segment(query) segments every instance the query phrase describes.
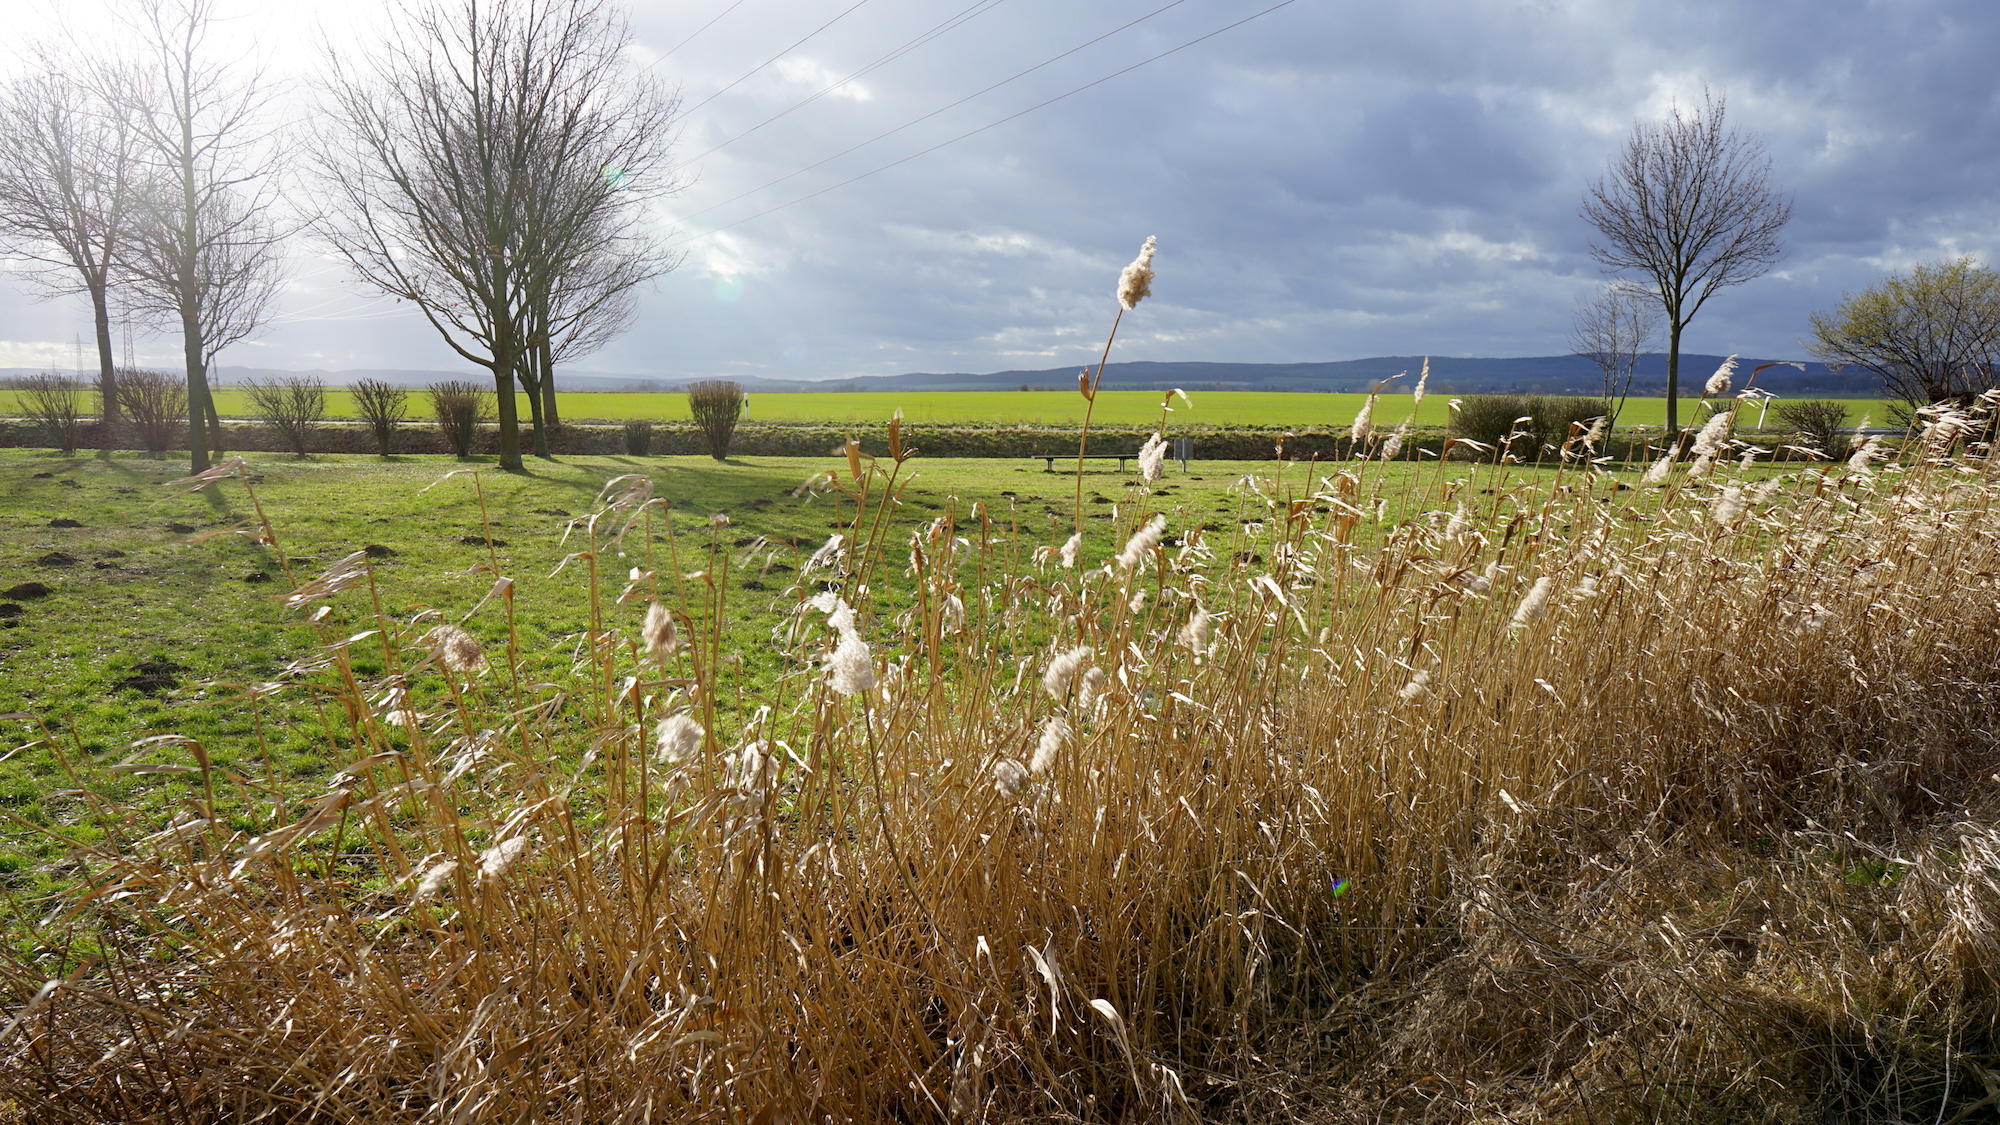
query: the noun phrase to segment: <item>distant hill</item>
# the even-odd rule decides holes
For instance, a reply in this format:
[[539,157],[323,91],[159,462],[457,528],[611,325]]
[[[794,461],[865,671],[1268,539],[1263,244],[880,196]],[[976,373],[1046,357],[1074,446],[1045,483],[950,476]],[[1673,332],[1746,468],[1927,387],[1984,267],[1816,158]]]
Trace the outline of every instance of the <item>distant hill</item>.
[[[1423,356],[1391,356],[1317,363],[1123,362],[1105,366],[1104,387],[1122,390],[1239,390],[1316,392],[1357,392],[1401,374],[1393,386],[1400,390],[1412,386],[1424,362]],[[1516,358],[1431,357],[1431,390],[1440,393],[1533,393],[1575,395],[1602,394],[1601,376],[1595,366],[1580,356]],[[1078,367],[984,373],[917,373],[818,380],[735,377],[751,393],[955,390],[1069,389],[1075,387]],[[1880,394],[1879,380],[1859,371],[1832,372],[1825,364],[1806,362],[1803,369],[1775,367],[1758,376],[1758,385],[1784,396],[1869,397]],[[230,366],[217,369],[217,383],[232,385],[280,375],[317,374],[333,387],[369,377],[412,388],[447,379],[486,379],[478,369],[455,371],[392,370],[290,371]],[[570,391],[679,391],[689,378],[578,371],[558,374],[558,389]],[[1664,394],[1666,356],[1652,352],[1641,359],[1631,393],[1643,396]],[[1682,355],[1682,392],[1695,394],[1724,357],[1712,355]],[[1740,389],[1753,368],[1767,360],[1741,358],[1735,385]],[[0,376],[32,373],[35,369],[0,369]]]

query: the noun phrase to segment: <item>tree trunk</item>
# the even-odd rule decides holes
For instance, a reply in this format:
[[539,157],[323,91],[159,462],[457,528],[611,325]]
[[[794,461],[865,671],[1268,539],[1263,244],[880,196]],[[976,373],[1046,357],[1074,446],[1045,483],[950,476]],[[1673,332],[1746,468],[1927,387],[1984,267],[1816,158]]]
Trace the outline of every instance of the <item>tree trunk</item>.
[[545,334],[537,347],[543,402],[542,411],[545,423],[551,430],[560,429],[562,425],[557,408],[551,343]]
[[519,367],[521,385],[529,401],[533,454],[539,458],[546,459],[550,457],[538,377],[535,373],[534,353],[532,347],[524,349]]
[[202,334],[197,314],[191,302],[184,298],[181,313],[188,394],[188,443],[191,456],[191,471],[198,473],[210,468],[208,427],[212,414],[212,408],[202,353]]
[[113,448],[114,432],[121,414],[116,397],[116,367],[109,321],[107,287],[99,281],[90,285],[89,289],[92,305],[100,365],[99,389],[101,398],[101,419],[107,448]]
[[1679,355],[1683,325],[1677,322],[1670,322],[1670,334],[1666,391],[1666,417],[1665,432],[1671,438],[1679,432],[1677,404]]
[[496,341],[492,369],[496,384],[499,437],[499,468],[504,471],[518,473],[525,472],[521,457],[518,427],[518,409],[514,363],[514,349],[509,341]]

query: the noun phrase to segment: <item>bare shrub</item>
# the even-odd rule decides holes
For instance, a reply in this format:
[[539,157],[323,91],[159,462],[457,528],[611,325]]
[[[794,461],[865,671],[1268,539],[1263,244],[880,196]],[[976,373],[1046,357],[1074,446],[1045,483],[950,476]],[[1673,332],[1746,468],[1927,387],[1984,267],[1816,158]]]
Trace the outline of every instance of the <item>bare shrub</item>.
[[451,380],[427,385],[427,396],[441,436],[449,449],[460,459],[470,456],[479,426],[492,417],[491,393],[478,382]]
[[745,396],[742,386],[734,381],[720,380],[704,380],[688,384],[687,393],[692,418],[702,430],[712,457],[719,461],[726,459],[735,428],[742,412]]
[[160,456],[180,442],[185,430],[188,408],[186,384],[181,377],[149,369],[119,369],[115,392],[126,422],[143,448],[152,456]]
[[1800,400],[1780,403],[1776,409],[1777,417],[1806,444],[1824,453],[1831,460],[1844,462],[1851,454],[1851,436],[1847,427],[1848,411],[1843,403],[1823,400]]
[[89,386],[73,377],[50,373],[18,377],[7,385],[15,392],[18,408],[38,429],[46,443],[66,456],[72,455],[81,444],[84,427],[84,400]]
[[269,381],[250,381],[246,385],[251,410],[261,422],[276,432],[284,444],[300,459],[308,454],[314,427],[324,421],[326,414],[326,395],[323,381],[315,376],[279,376]]
[[623,423],[622,430],[625,452],[632,456],[644,456],[650,453],[653,435],[654,423],[646,419],[628,419]]
[[377,445],[379,454],[386,457],[392,452],[396,431],[408,418],[407,392],[404,388],[377,379],[364,379],[350,385],[350,392],[357,412],[368,427]]

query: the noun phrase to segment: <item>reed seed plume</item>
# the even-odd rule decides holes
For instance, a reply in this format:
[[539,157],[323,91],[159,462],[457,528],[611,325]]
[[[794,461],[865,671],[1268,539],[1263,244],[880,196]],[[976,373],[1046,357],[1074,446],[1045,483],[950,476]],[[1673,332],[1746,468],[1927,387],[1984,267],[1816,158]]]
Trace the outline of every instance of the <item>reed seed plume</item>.
[[1419,407],[1426,396],[1429,371],[1429,356],[1424,356],[1419,378],[1412,390],[1412,414]]
[[485,657],[479,642],[463,629],[455,625],[445,624],[432,628],[423,638],[440,664],[452,672],[461,675],[470,675],[485,665]]
[[1419,701],[1429,693],[1432,676],[1428,670],[1418,670],[1412,674],[1409,680],[1397,693],[1399,699],[1407,703]]
[[1677,458],[1677,452],[1671,449],[1668,453],[1660,458],[1650,466],[1642,478],[1642,483],[1648,485],[1658,485],[1664,483],[1671,473]]
[[1072,736],[1071,725],[1061,716],[1051,716],[1043,723],[1029,767],[1029,773],[1039,776],[1048,773],[1064,745]]
[[455,861],[442,861],[431,866],[425,873],[414,889],[412,897],[415,901],[422,902],[436,897],[449,882],[458,865]]
[[1060,549],[1060,562],[1062,567],[1066,569],[1074,569],[1076,565],[1078,554],[1082,544],[1082,536],[1079,532],[1071,535],[1064,543]]
[[1691,448],[1692,453],[1696,456],[1711,455],[1719,451],[1729,434],[1734,415],[1732,411],[1717,409],[1697,433]]
[[1168,444],[1159,433],[1154,433],[1142,445],[1138,453],[1138,464],[1142,480],[1148,483],[1156,482],[1161,479],[1164,473],[1164,463],[1168,449]]
[[1357,447],[1366,442],[1373,434],[1372,412],[1380,392],[1379,385],[1376,390],[1371,392],[1357,413],[1350,427],[1350,440]]
[[1152,265],[1157,243],[1156,238],[1149,235],[1134,261],[1124,268],[1119,279],[1116,296],[1123,311],[1133,310],[1139,302],[1151,294],[1151,286],[1155,276]]
[[649,605],[642,623],[641,634],[646,651],[656,660],[664,661],[672,657],[680,649],[680,639],[677,626],[672,614],[667,608],[655,601]]
[[478,874],[482,885],[497,882],[505,878],[508,872],[521,857],[526,854],[532,842],[527,835],[515,835],[482,851],[478,860]]
[[1164,516],[1154,515],[1132,535],[1116,559],[1119,570],[1129,572],[1158,547],[1164,535],[1166,520]]
[[1720,397],[1728,394],[1731,387],[1732,375],[1737,366],[1737,355],[1729,355],[1706,382],[1704,389],[1704,397]]
[[853,632],[844,632],[833,653],[826,658],[829,687],[838,694],[845,696],[859,695],[876,686],[877,681],[869,645]]
[[1207,610],[1198,605],[1178,635],[1178,641],[1198,656],[1204,656],[1209,653],[1211,644],[1211,617]]
[[1042,680],[1045,692],[1053,699],[1061,701],[1068,697],[1071,685],[1083,665],[1093,654],[1093,649],[1087,645],[1062,652],[1051,660]]
[[1032,776],[1028,768],[1017,761],[1003,758],[995,762],[992,769],[994,789],[1003,796],[1010,799],[1018,797],[1023,791]]
[[678,712],[660,721],[655,730],[656,756],[664,763],[675,765],[691,760],[702,747],[706,734],[704,728],[685,712]]
[[1538,578],[1518,605],[1510,622],[1510,629],[1518,630],[1545,617],[1550,599],[1553,582],[1552,577],[1544,576]]

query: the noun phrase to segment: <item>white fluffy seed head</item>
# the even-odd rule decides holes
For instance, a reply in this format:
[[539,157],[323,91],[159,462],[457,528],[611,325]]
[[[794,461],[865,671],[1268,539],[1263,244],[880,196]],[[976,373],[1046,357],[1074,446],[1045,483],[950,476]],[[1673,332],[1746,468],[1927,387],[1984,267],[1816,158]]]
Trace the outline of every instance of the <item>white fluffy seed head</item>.
[[1066,720],[1058,716],[1050,718],[1044,722],[1029,768],[1031,774],[1038,775],[1046,773],[1054,763],[1056,757],[1064,744],[1071,737],[1071,729]]
[[1070,687],[1084,661],[1093,654],[1093,649],[1087,645],[1063,652],[1051,660],[1043,678],[1044,689],[1050,697],[1059,701],[1067,697]]
[[1742,488],[1735,486],[1731,486],[1724,489],[1713,505],[1712,513],[1715,523],[1722,527],[1731,527],[1742,517],[1746,509]]
[[679,712],[661,721],[656,728],[657,757],[667,764],[678,764],[691,758],[702,746],[705,736],[705,730],[685,712]]
[[502,878],[511,867],[528,849],[531,840],[525,835],[517,835],[501,842],[483,851],[479,858],[479,877],[482,882],[496,881]]
[[1657,485],[1665,482],[1674,464],[1676,456],[1674,452],[1670,452],[1652,465],[1642,477],[1642,483],[1646,485]]
[[1869,472],[1869,465],[1877,456],[1879,439],[1870,435],[1847,461],[1848,470],[1864,473]]
[[1211,616],[1205,609],[1197,606],[1189,620],[1179,633],[1179,641],[1198,655],[1207,655],[1211,642]]
[[1076,564],[1077,558],[1082,542],[1081,533],[1075,533],[1060,548],[1061,566],[1067,569],[1073,569]]
[[656,659],[665,660],[678,651],[680,644],[677,626],[670,611],[656,601],[649,605],[642,626],[642,638],[648,653]]
[[1100,668],[1092,667],[1085,671],[1079,681],[1077,700],[1079,707],[1087,710],[1102,696],[1109,681],[1108,675]]
[[996,791],[1009,799],[1018,797],[1025,788],[1031,776],[1029,769],[1013,759],[1002,759],[995,762],[993,768],[993,784]]
[[1412,396],[1413,400],[1412,404],[1413,410],[1420,405],[1426,394],[1426,388],[1429,372],[1429,357],[1425,356],[1423,362],[1420,377],[1413,389]]
[[1728,394],[1731,386],[1731,376],[1737,365],[1737,356],[1731,355],[1725,359],[1716,372],[1710,376],[1705,385],[1704,394],[1709,398]]
[[829,687],[838,694],[846,696],[858,695],[874,687],[877,681],[872,663],[872,657],[868,644],[852,632],[845,632],[835,651],[826,658]]
[[1119,570],[1129,571],[1153,551],[1160,544],[1166,524],[1165,516],[1155,515],[1132,536],[1117,558]]
[[1358,412],[1350,428],[1350,437],[1352,442],[1358,445],[1366,441],[1373,434],[1372,413],[1379,392],[1370,394]]
[[1157,244],[1156,238],[1149,236],[1143,245],[1138,255],[1121,273],[1117,289],[1117,298],[1122,308],[1128,311],[1134,309],[1140,301],[1151,294],[1151,284],[1156,276],[1152,266]]
[[1144,442],[1138,452],[1138,463],[1142,480],[1148,483],[1160,480],[1164,472],[1164,463],[1168,447],[1167,443],[1159,433],[1155,433]]
[[1718,451],[1728,436],[1733,418],[1733,412],[1726,410],[1717,410],[1708,420],[1697,434],[1691,450],[1697,455],[1712,454]]
[[1544,617],[1546,613],[1553,584],[1552,578],[1544,576],[1538,578],[1517,608],[1510,623],[1510,628],[1519,629]]
[[441,665],[453,672],[463,675],[472,673],[485,663],[483,652],[477,640],[459,626],[447,624],[434,627],[423,637],[432,649]]
[[414,890],[413,897],[416,901],[424,901],[434,897],[442,890],[459,865],[454,861],[443,861],[431,867],[423,876]]
[[1407,426],[1400,428],[1384,441],[1379,456],[1380,460],[1387,461],[1395,459],[1399,454],[1404,443]]
[[1415,702],[1428,694],[1433,675],[1427,670],[1419,670],[1413,674],[1409,681],[1398,692],[1399,698],[1406,702]]
[[1446,538],[1455,540],[1465,535],[1469,528],[1469,523],[1466,517],[1464,506],[1461,502],[1455,509],[1448,521],[1445,531]]

